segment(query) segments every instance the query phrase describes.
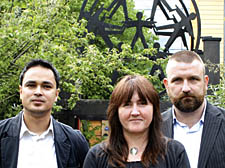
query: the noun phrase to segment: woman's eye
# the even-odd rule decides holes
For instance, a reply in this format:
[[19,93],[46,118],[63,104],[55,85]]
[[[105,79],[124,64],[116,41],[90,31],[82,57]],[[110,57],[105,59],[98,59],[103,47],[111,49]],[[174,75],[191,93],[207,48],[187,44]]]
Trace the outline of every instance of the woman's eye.
[[138,104],[142,105],[146,105],[148,103],[145,101],[140,101]]
[[141,103],[142,105],[146,105],[148,103],[146,101],[142,101]]
[[124,108],[126,106],[130,106],[132,104],[129,102],[127,102],[123,104]]

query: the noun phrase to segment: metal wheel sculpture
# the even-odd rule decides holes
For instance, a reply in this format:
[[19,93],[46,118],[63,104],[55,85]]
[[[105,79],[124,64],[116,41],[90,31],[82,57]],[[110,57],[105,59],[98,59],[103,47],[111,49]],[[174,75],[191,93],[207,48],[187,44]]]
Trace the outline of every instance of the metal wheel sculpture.
[[[195,12],[189,14],[189,13],[183,1],[179,0],[180,4],[176,4],[174,9],[172,9],[166,0],[154,0],[150,18],[148,18],[149,20],[154,21],[157,23],[157,18],[155,18],[155,15],[157,7],[159,7],[168,21],[172,21],[173,23],[160,26],[155,26],[154,29],[155,34],[159,36],[169,36],[169,38],[166,44],[165,43],[165,47],[164,51],[168,53],[169,49],[174,42],[178,37],[181,37],[183,44],[186,48],[187,49],[195,51],[198,51],[200,41],[201,27],[200,16],[198,8],[196,3],[195,0],[191,1],[194,8]],[[192,21],[196,19],[197,21],[197,29],[196,31],[197,37],[194,37],[194,32],[192,24]],[[190,47],[188,47],[187,40],[185,34],[189,35],[191,39],[191,43]],[[161,31],[163,30],[167,30],[169,29],[173,29],[173,31]],[[172,17],[168,15],[173,12]],[[178,5],[182,7],[180,9]],[[180,18],[179,20],[176,18]]]
[[[142,12],[137,12],[135,20],[130,19],[128,13],[126,0],[113,0],[109,7],[105,7],[102,4],[94,13],[94,9],[99,1],[100,0],[95,0],[90,10],[89,11],[85,10],[86,5],[89,0],[84,0],[80,13],[79,20],[84,18],[88,21],[87,26],[88,31],[93,33],[97,36],[101,36],[107,46],[111,49],[115,46],[110,39],[109,35],[116,34],[122,34],[126,28],[136,27],[136,32],[131,43],[132,50],[134,48],[136,41],[140,38],[144,48],[148,48],[146,40],[142,31],[143,27],[151,29],[159,36],[168,36],[168,40],[167,40],[163,51],[160,50],[160,44],[156,42],[154,45],[158,52],[155,56],[148,56],[148,58],[152,60],[156,60],[160,58],[165,58],[170,54],[170,48],[177,38],[181,37],[183,45],[186,49],[198,52],[199,45],[200,41],[201,29],[200,14],[197,6],[195,0],[191,0],[195,12],[189,13],[184,3],[184,0],[176,0],[177,4],[172,8],[169,3],[165,0],[153,0],[153,4],[151,12],[150,17],[144,20]],[[121,5],[123,8],[124,16],[124,20],[121,20],[122,26],[110,24],[104,21],[107,19],[111,19]],[[160,71],[159,78],[162,81],[165,76],[161,66],[155,64],[151,69],[148,75],[154,75],[156,71]],[[155,15],[158,8],[161,10],[166,20],[165,24],[158,26],[158,19]],[[191,23],[196,20],[197,22],[197,29],[195,34]],[[188,35],[190,38],[190,48],[188,45],[187,39]],[[160,93],[160,96],[167,92],[164,91]],[[118,45],[121,47],[122,42]],[[121,51],[121,48],[118,49]],[[196,33],[196,37],[194,36]]]
[[[146,20],[142,20],[142,13],[140,12],[137,13],[137,20],[133,20],[128,17],[127,5],[126,0],[113,0],[111,4],[107,7],[101,6],[98,10],[94,12],[94,8],[95,8],[99,1],[100,0],[95,0],[90,10],[89,11],[85,10],[88,0],[84,0],[80,13],[79,20],[83,18],[89,21],[87,27],[89,32],[93,32],[96,36],[101,36],[109,48],[112,49],[114,46],[108,35],[115,34],[122,34],[125,29],[132,27],[136,27],[136,33],[131,43],[131,46],[133,49],[138,38],[140,38],[144,48],[148,48],[145,38],[142,32],[142,28],[146,27],[153,30],[157,36],[167,36],[169,37],[164,47],[164,52],[168,54],[171,46],[177,38],[181,37],[183,45],[189,50],[198,51],[200,41],[201,29],[200,14],[195,0],[191,0],[195,12],[189,13],[185,5],[183,0],[177,0],[177,3],[173,9],[166,0],[154,0],[153,3],[150,17]],[[123,26],[115,25],[110,24],[105,22],[105,19],[111,19],[121,5],[123,8],[124,16],[124,20],[120,20],[122,24],[123,22]],[[157,26],[158,20],[155,16],[156,12],[158,8],[160,9],[167,20],[171,24],[168,24]],[[197,20],[197,24],[196,37],[194,37],[194,32],[192,24],[193,20]],[[190,38],[191,43],[189,48],[188,47],[187,34]],[[104,17],[99,17],[102,13]],[[106,13],[109,17],[105,17]]]

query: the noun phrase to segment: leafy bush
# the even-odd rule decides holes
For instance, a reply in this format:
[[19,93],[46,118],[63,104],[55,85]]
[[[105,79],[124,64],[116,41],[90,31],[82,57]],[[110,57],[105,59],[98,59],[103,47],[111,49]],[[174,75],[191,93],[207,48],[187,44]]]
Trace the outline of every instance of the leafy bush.
[[[1,0],[0,9],[0,103],[0,119],[13,116],[21,110],[18,88],[19,82],[19,75],[22,69],[27,62],[34,58],[40,58],[45,59],[53,63],[61,75],[61,80],[60,87],[62,91],[60,95],[61,103],[55,106],[55,110],[68,109],[72,109],[75,105],[77,100],[81,98],[94,99],[108,99],[113,88],[112,75],[116,72],[121,76],[127,74],[139,73],[146,76],[151,80],[153,80],[159,90],[162,89],[156,76],[149,77],[148,73],[155,62],[142,55],[146,54],[151,55],[156,51],[152,48],[143,50],[143,46],[137,43],[136,48],[132,51],[129,45],[136,29],[129,29],[121,35],[113,36],[112,41],[118,44],[121,40],[125,43],[122,45],[123,51],[119,52],[115,49],[110,51],[103,42],[100,37],[95,37],[93,33],[89,33],[86,28],[87,22],[86,20],[77,21],[83,1],[71,0],[54,1],[42,0],[17,0],[11,1],[5,0]],[[134,5],[132,0],[127,0],[129,17],[135,19],[137,11],[133,10]],[[121,6],[118,11],[109,22],[112,23],[120,22],[121,18],[124,17]],[[152,46],[153,42],[156,37],[146,31],[145,29],[144,33],[149,46]],[[110,4],[112,2],[104,0],[100,3]],[[90,0],[90,5],[95,1]],[[157,60],[161,62],[165,60]],[[67,93],[65,97],[63,93]]]
[[220,72],[221,74],[220,79],[220,83],[215,85],[209,85],[209,89],[211,92],[212,93],[208,95],[207,98],[209,101],[211,103],[217,106],[219,106],[223,108],[225,108],[225,69],[224,65],[221,65],[220,68]]

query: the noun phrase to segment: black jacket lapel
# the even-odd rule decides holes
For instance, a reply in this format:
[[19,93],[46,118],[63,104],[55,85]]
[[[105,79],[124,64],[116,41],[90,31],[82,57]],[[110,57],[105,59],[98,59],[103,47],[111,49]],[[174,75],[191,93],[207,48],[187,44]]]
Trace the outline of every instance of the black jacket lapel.
[[210,104],[208,102],[207,106],[204,123],[202,136],[200,149],[198,165],[199,168],[206,167],[206,161],[207,161],[213,147],[218,134],[219,129],[221,124],[222,118],[218,117],[218,115],[221,115],[219,111],[214,107]]
[[70,155],[71,146],[69,142],[68,141],[67,137],[62,129],[57,122],[53,119],[54,135],[55,148],[57,160],[58,168],[62,168],[67,167],[67,165]]

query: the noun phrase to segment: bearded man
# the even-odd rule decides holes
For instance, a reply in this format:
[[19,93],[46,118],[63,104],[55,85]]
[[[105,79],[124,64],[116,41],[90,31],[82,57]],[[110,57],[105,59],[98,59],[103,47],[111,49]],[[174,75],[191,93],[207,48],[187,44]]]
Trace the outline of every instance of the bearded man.
[[170,56],[166,69],[167,78],[163,80],[168,95],[173,105],[171,108],[162,114],[163,118],[163,123],[162,130],[165,135],[181,142],[185,147],[190,162],[191,168],[225,168],[225,110],[221,108],[211,105],[205,98],[207,91],[209,78],[205,73],[205,66],[200,56],[194,52],[190,51],[180,51]]

